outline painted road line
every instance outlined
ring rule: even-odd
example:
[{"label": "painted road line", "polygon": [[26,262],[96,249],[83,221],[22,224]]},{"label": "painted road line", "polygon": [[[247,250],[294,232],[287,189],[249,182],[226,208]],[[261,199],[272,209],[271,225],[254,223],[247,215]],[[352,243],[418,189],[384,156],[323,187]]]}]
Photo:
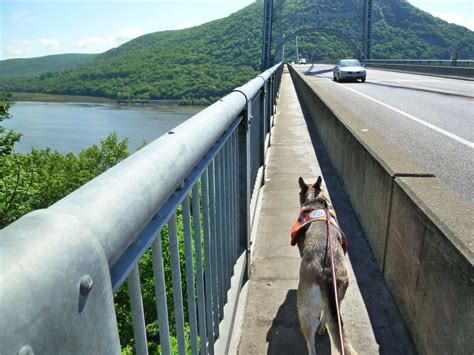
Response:
[{"label": "painted road line", "polygon": [[411,79],[371,79],[371,82],[397,82],[395,83],[402,82],[413,82],[418,83],[416,82],[431,83],[444,83],[447,81],[441,80],[429,80]]},{"label": "painted road line", "polygon": [[470,148],[474,148],[474,143],[464,139],[443,129],[407,113],[400,110],[394,107],[384,103],[367,95],[366,95],[346,86],[336,83],[334,83],[365,98],[370,100],[381,105],[398,113],[431,129],[446,136],[459,142],[469,147]]}]

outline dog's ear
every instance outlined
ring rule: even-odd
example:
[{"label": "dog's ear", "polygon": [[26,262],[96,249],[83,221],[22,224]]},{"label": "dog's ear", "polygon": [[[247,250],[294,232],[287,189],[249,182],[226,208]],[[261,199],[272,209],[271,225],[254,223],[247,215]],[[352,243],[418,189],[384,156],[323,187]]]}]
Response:
[{"label": "dog's ear", "polygon": [[318,176],[318,178],[316,182],[313,186],[316,190],[321,190],[321,186],[322,180],[321,176]]},{"label": "dog's ear", "polygon": [[304,181],[302,177],[299,177],[299,180],[298,180],[300,188],[302,191],[306,191],[308,188],[308,187]]}]

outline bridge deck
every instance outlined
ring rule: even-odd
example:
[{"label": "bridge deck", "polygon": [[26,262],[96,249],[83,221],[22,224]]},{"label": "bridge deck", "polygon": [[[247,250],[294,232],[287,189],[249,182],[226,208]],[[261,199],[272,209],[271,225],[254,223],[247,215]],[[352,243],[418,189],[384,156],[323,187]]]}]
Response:
[{"label": "bridge deck", "polygon": [[[256,237],[253,246],[251,273],[250,280],[243,289],[239,313],[231,346],[232,353],[246,354],[306,354],[306,344],[300,329],[297,315],[296,296],[300,258],[296,247],[291,247],[289,243],[289,232],[299,212],[298,177],[302,176],[309,181],[323,174],[317,158],[303,113],[289,74],[285,69],[282,80],[281,94],[267,162],[267,168],[262,198],[259,205],[260,211],[256,227],[253,233]],[[375,279],[369,281],[367,275],[355,275],[350,266],[350,284],[342,308],[343,317],[355,350],[362,354],[379,354],[379,346],[395,353],[412,353],[410,340],[403,340],[406,331],[401,321],[392,316],[398,312],[393,304],[380,306],[387,313],[378,319],[371,321],[364,300],[382,298],[390,303],[391,298],[385,287],[380,295],[362,296],[358,283],[373,283],[380,286],[381,279],[374,264],[364,270],[370,269]],[[331,345],[327,334],[323,336],[317,336],[317,354],[338,353]],[[349,240],[349,253],[354,253],[351,242],[352,233],[346,230]],[[367,259],[373,259],[366,243]],[[378,327],[377,341],[374,331]]]}]

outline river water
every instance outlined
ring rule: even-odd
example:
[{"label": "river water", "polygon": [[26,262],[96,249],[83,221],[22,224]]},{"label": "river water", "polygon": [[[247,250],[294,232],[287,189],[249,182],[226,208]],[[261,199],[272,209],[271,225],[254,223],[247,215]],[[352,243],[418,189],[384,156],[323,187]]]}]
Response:
[{"label": "river water", "polygon": [[43,149],[47,147],[62,153],[78,153],[82,150],[100,142],[112,132],[116,132],[121,139],[128,138],[129,142],[129,151],[134,152],[145,140],[149,143],[203,109],[202,107],[167,105],[159,106],[127,106],[108,104],[54,103],[36,102],[17,102],[10,108],[11,118],[0,123],[6,129],[13,129],[23,134],[22,140],[14,147],[16,151],[22,153],[28,153],[32,148]]}]

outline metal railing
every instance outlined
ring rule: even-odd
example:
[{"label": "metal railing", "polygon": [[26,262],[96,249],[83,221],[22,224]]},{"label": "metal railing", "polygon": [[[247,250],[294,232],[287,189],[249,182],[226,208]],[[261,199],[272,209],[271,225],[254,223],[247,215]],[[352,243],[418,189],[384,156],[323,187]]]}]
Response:
[{"label": "metal railing", "polygon": [[[280,63],[239,88],[47,209],[32,212],[0,231],[0,354],[81,354],[116,354],[121,352],[113,295],[127,279],[133,323],[134,340],[137,354],[148,354],[146,325],[140,278],[139,261],[148,250],[152,250],[156,311],[155,317],[159,324],[159,343],[163,354],[171,354],[171,337],[176,337],[178,353],[211,354],[227,351],[240,288],[248,270],[249,236],[255,212],[255,199],[264,180],[264,159],[270,140],[272,122],[282,71]],[[168,309],[167,294],[172,286],[173,309]],[[172,285],[164,279],[170,268],[172,276]],[[186,341],[185,328],[189,329],[189,342]],[[164,243],[169,246],[169,254],[165,254]]]},{"label": "metal railing", "polygon": [[393,64],[406,65],[429,66],[457,67],[464,68],[474,67],[474,60],[450,60],[428,59],[365,59],[363,63],[370,64]]}]

